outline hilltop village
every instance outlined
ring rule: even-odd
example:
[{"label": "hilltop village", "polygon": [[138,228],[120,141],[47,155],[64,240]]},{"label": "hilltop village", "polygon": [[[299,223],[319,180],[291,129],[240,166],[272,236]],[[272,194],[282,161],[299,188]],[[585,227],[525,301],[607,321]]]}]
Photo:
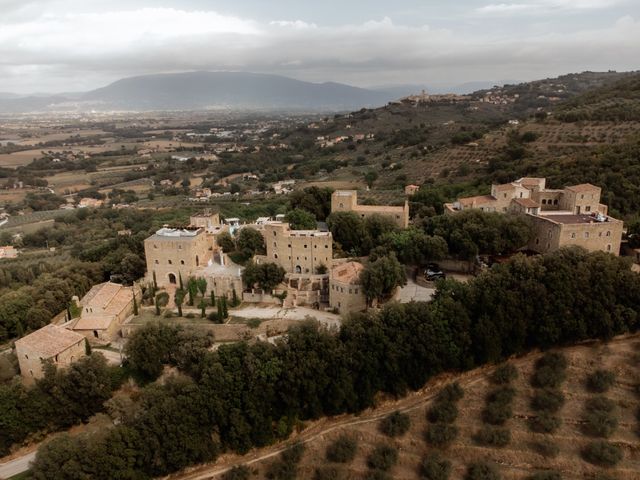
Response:
[{"label": "hilltop village", "polygon": [[[429,300],[434,291],[434,282],[446,276],[434,261],[439,261],[462,278],[487,266],[480,257],[464,262],[448,260],[440,255],[425,259],[430,266],[423,271],[412,272],[412,264],[401,265],[393,258],[403,272],[382,292],[370,292],[376,287],[365,283],[363,273],[372,262],[365,257],[335,256],[334,250],[335,239],[326,223],[318,222],[311,228],[289,224],[283,214],[277,218],[262,217],[251,223],[241,223],[238,218],[221,219],[219,214],[206,210],[191,216],[188,226],[165,225],[144,241],[146,275],[131,287],[109,282],[94,286],[85,296],[77,301],[79,316],[60,325],[48,325],[18,340],[16,350],[22,376],[28,381],[43,377],[42,360],[49,360],[59,366],[69,365],[84,355],[85,341],[94,346],[107,345],[128,335],[139,326],[134,319],[142,311],[170,312],[177,307],[180,318],[186,297],[190,297],[189,306],[197,306],[201,317],[208,316],[222,322],[241,304],[272,305],[284,310],[305,307],[310,315],[315,311],[327,312],[327,318],[336,313],[335,323],[339,324],[339,315],[347,316],[394,299],[401,302]],[[600,203],[600,188],[589,184],[568,186],[563,189],[546,189],[544,178],[522,178],[507,184],[493,185],[490,194],[459,199],[443,206],[448,216],[475,209],[484,212],[496,212],[526,221],[531,230],[528,242],[521,250],[530,254],[549,253],[564,247],[579,246],[590,252],[601,251],[616,255],[620,253],[623,222],[607,215],[607,206]],[[410,230],[408,197],[401,206],[360,205],[356,190],[337,190],[330,195],[331,214],[344,214],[347,219],[353,218],[378,222],[400,232]],[[242,243],[251,243],[251,259],[243,266],[235,263],[229,253]],[[152,304],[145,307],[143,291],[151,292]],[[416,195],[420,187],[408,186],[405,191]],[[408,288],[405,269],[411,274]],[[409,288],[413,292],[408,295],[400,293]],[[196,305],[192,297],[202,297]]]},{"label": "hilltop village", "polygon": [[[376,456],[398,455],[394,477],[424,478],[429,467],[450,463],[453,478],[463,478],[479,458],[515,480],[558,480],[558,476],[535,476],[555,470],[565,479],[596,479],[615,471],[616,480],[631,480],[637,469],[637,338],[640,297],[640,178],[637,167],[637,75],[588,72],[523,84],[502,86],[465,95],[413,95],[377,108],[327,114],[246,114],[219,112],[62,115],[56,118],[0,117],[0,306],[0,478],[30,470],[37,479],[98,478],[219,477],[225,480],[315,478],[388,478]],[[333,461],[334,445],[353,449],[351,460]],[[593,389],[608,384],[614,408]]]}]

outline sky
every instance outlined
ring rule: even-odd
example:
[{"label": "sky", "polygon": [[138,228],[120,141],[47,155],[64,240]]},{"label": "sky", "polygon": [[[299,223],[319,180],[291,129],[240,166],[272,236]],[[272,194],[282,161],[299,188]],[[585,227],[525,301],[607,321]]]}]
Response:
[{"label": "sky", "polygon": [[524,81],[586,70],[640,70],[640,0],[339,0],[125,0],[0,0],[0,92],[26,93],[87,91],[124,77],[144,74],[201,70],[273,73],[313,82],[336,81],[364,87],[397,84],[454,85],[478,81]]}]

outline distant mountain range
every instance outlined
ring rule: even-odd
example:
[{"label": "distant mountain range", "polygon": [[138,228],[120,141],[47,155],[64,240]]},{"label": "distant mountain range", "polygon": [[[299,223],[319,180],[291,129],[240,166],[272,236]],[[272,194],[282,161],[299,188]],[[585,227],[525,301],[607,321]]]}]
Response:
[{"label": "distant mountain range", "polygon": [[311,83],[276,75],[232,72],[191,72],[187,73],[146,75],[122,79],[102,88],[80,94],[63,94],[52,96],[31,95],[22,97],[9,94],[0,94],[0,112],[11,113],[20,113],[36,111],[101,110],[118,110],[141,111],[226,109],[247,110],[253,109],[266,110],[301,110],[328,111],[349,110],[383,105],[396,98],[393,92],[378,91],[354,87],[338,83]]}]

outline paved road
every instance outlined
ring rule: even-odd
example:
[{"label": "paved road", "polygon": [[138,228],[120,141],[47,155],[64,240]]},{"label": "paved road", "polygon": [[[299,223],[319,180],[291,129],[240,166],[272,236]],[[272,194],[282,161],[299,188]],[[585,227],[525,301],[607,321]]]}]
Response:
[{"label": "paved road", "polygon": [[35,459],[36,451],[30,453],[6,463],[0,464],[0,479],[7,479],[20,473],[26,472],[29,468],[29,464]]},{"label": "paved road", "polygon": [[430,301],[435,293],[435,288],[429,288],[421,286],[416,283],[411,279],[408,279],[406,285],[398,290],[393,298],[401,303],[408,303],[412,301],[421,302],[426,302]]}]

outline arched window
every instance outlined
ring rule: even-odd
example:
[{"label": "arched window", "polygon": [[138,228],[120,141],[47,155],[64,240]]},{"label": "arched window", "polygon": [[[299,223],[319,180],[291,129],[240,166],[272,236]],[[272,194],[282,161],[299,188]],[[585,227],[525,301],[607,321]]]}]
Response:
[{"label": "arched window", "polygon": [[171,273],[169,273],[168,277],[170,284],[176,284],[176,278],[175,274]]},{"label": "arched window", "polygon": [[196,266],[199,266],[199,257],[200,256],[196,255],[195,260]]}]

